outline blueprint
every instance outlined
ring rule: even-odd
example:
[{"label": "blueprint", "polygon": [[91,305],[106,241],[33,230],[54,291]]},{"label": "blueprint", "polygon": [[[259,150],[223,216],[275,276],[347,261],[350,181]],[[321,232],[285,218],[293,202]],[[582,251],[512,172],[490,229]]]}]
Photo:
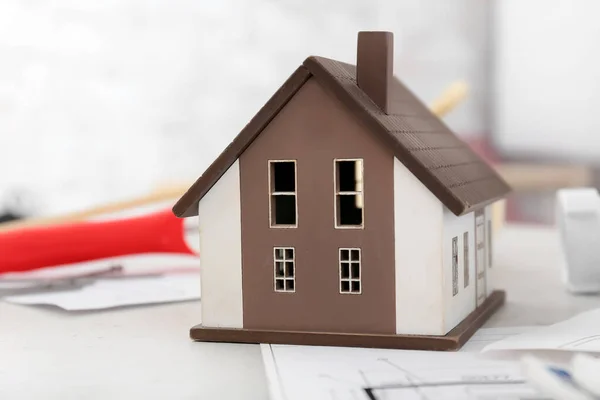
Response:
[{"label": "blueprint", "polygon": [[527,384],[521,374],[519,363],[513,359],[505,359],[479,354],[480,350],[488,344],[505,337],[523,332],[527,328],[492,328],[480,330],[460,352],[437,352],[331,347],[271,345],[261,345],[272,399],[277,400],[311,399],[316,400],[382,400],[479,399],[483,400],[510,399],[545,399],[536,390]]}]

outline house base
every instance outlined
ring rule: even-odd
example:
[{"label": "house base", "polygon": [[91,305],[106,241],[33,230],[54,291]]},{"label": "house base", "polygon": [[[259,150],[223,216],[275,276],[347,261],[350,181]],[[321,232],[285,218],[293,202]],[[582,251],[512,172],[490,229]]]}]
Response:
[{"label": "house base", "polygon": [[444,336],[412,335],[337,333],[261,330],[222,328],[209,328],[198,325],[190,329],[190,338],[196,341],[242,343],[259,343],[303,345],[358,347],[421,350],[444,351],[452,351],[459,350],[467,341],[491,316],[505,301],[505,291],[494,291],[479,307],[470,314],[458,325]]}]

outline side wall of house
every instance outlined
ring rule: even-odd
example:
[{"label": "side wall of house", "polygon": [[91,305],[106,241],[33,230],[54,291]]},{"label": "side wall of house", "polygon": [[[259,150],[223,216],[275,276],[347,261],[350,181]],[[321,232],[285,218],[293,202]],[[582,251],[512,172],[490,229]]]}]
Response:
[{"label": "side wall of house", "polygon": [[398,159],[394,159],[394,215],[395,237],[395,279],[396,301],[396,334],[418,334],[441,335],[445,334],[443,323],[444,306],[442,299],[442,233],[443,225],[442,204]]},{"label": "side wall of house", "polygon": [[[443,237],[442,250],[443,290],[442,294],[444,309],[444,334],[451,330],[476,308],[476,272],[475,225],[474,212],[458,217],[444,206],[443,217]],[[455,268],[453,261],[453,241],[456,237],[457,262]],[[467,243],[465,248],[465,233],[467,233]],[[464,257],[466,248],[468,256]]]},{"label": "side wall of house", "polygon": [[212,327],[243,328],[242,273],[241,234],[240,175],[239,161],[236,161],[204,197],[199,205],[201,272],[201,299],[202,321],[203,326]]}]

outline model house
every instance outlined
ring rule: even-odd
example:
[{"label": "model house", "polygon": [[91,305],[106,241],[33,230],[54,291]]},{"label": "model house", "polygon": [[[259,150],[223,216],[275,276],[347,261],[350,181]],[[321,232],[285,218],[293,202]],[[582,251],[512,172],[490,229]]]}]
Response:
[{"label": "model house", "polygon": [[193,339],[212,341],[289,343],[381,347],[453,349],[459,347],[504,300],[504,292],[495,291],[490,275],[493,260],[490,205],[506,195],[510,187],[393,75],[393,38],[390,32],[359,32],[356,66],[322,57],[308,57],[242,131],[173,207],[178,217],[199,216],[201,272],[201,324],[190,332]]}]

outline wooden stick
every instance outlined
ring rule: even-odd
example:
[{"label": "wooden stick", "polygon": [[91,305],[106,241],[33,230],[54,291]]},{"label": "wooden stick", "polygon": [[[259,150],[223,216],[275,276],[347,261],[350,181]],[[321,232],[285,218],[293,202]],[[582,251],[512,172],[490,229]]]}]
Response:
[{"label": "wooden stick", "polygon": [[588,166],[582,165],[555,165],[507,163],[494,166],[496,170],[513,189],[520,192],[531,192],[552,191],[568,187],[583,187],[593,185],[593,172]]},{"label": "wooden stick", "polygon": [[[175,200],[185,193],[190,185],[186,184],[184,185],[172,185],[152,194],[130,200],[112,203],[83,211],[71,213],[65,215],[37,218],[31,218],[4,223],[0,225],[0,232],[20,228],[34,226],[39,226],[75,222],[114,212],[117,212],[132,208],[145,206],[151,204],[169,200]],[[443,116],[453,109],[466,97],[467,91],[467,87],[464,82],[460,81],[452,83],[431,106],[432,111],[439,117]]]},{"label": "wooden stick", "polygon": [[142,197],[129,200],[111,203],[86,210],[63,215],[37,218],[30,218],[12,221],[0,224],[0,232],[24,227],[49,225],[67,223],[79,221],[110,213],[122,211],[127,209],[134,208],[176,199],[182,195],[189,187],[184,185],[171,187]]},{"label": "wooden stick", "polygon": [[468,85],[462,81],[456,81],[449,86],[431,105],[430,108],[433,113],[439,117],[443,117],[456,107],[468,94]]}]

